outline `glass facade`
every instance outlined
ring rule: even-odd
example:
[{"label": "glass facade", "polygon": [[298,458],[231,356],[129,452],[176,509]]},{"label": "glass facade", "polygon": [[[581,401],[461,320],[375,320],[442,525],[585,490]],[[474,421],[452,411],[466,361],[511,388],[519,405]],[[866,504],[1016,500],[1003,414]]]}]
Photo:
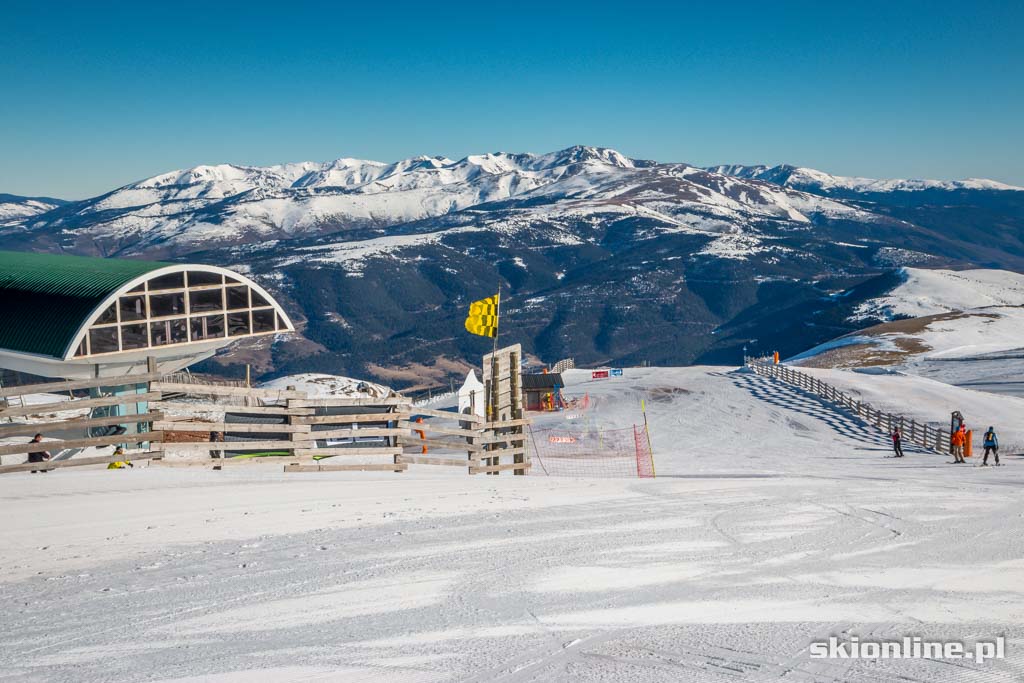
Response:
[{"label": "glass facade", "polygon": [[267,298],[237,279],[214,272],[190,270],[183,272],[161,275],[133,288],[105,310],[91,326],[75,353],[75,357],[81,357],[258,334],[269,334],[288,330],[287,325]]}]

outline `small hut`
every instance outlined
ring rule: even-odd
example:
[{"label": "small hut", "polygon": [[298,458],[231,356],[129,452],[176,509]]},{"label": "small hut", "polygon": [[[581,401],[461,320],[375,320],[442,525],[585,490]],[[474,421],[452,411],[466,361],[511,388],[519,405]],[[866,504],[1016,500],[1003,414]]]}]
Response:
[{"label": "small hut", "polygon": [[560,373],[543,373],[541,374],[526,374],[522,375],[523,404],[527,410],[538,411],[555,411],[562,407],[561,390],[564,384]]}]

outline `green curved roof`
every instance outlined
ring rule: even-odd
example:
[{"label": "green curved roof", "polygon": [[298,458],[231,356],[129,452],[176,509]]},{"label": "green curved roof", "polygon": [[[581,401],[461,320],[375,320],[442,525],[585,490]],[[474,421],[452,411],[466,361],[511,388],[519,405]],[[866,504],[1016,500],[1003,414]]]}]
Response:
[{"label": "green curved roof", "polygon": [[61,358],[81,325],[102,301],[122,286],[141,275],[174,264],[159,262],[19,252],[0,251],[0,349],[43,355]]}]

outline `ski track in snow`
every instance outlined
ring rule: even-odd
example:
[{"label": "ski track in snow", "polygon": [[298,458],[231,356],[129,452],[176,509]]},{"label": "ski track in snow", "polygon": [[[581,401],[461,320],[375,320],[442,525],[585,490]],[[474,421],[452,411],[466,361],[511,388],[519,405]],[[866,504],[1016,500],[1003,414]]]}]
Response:
[{"label": "ski track in snow", "polygon": [[[272,466],[216,472],[150,468],[9,475],[0,479],[0,491],[10,523],[0,530],[1,680],[92,681],[592,681],[1017,681],[1024,677],[1024,515],[1020,512],[1021,457],[1005,454],[1003,468],[952,467],[944,456],[908,449],[905,460],[888,459],[888,438],[811,395],[756,375],[721,368],[627,369],[624,378],[590,381],[587,371],[566,372],[569,393],[591,393],[593,407],[583,418],[608,429],[640,422],[639,400],[646,397],[659,479],[643,480],[477,477],[451,472],[284,474]],[[807,655],[811,641],[852,634],[868,639],[910,635],[970,641],[1006,635],[1008,658],[1002,661],[816,660]],[[537,427],[565,426],[562,415],[545,415]]]}]

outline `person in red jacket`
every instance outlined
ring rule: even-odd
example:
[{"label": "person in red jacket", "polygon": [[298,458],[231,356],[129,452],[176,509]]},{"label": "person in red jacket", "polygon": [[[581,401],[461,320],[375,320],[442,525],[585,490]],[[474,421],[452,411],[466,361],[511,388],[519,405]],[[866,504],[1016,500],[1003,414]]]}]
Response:
[{"label": "person in red jacket", "polygon": [[893,430],[891,435],[895,457],[903,457],[904,455],[902,448],[902,436],[898,427]]}]

